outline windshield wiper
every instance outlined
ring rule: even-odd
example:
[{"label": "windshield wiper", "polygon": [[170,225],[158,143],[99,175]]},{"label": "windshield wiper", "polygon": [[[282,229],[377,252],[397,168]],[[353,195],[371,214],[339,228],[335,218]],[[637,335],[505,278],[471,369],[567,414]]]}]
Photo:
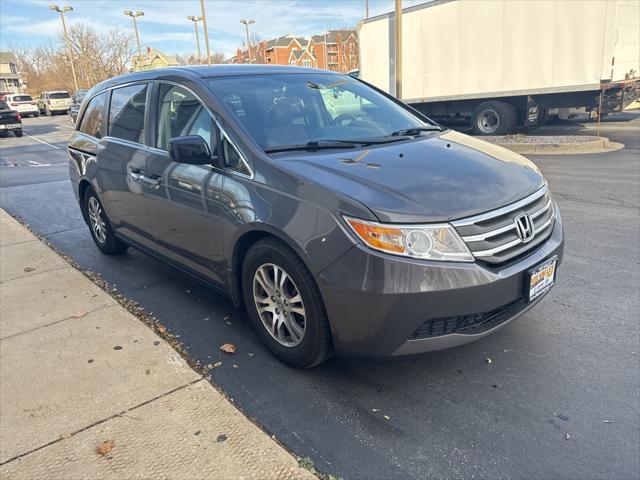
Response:
[{"label": "windshield wiper", "polygon": [[362,142],[357,142],[337,140],[321,140],[317,141],[311,141],[304,144],[284,145],[286,146],[276,147],[265,149],[265,153],[274,153],[278,152],[302,150],[314,151],[324,149],[336,149],[353,148],[358,145],[362,145]]},{"label": "windshield wiper", "polygon": [[420,135],[420,132],[427,131],[445,131],[442,127],[434,125],[434,126],[417,127],[413,127],[399,130],[393,132],[388,136],[416,136]]}]

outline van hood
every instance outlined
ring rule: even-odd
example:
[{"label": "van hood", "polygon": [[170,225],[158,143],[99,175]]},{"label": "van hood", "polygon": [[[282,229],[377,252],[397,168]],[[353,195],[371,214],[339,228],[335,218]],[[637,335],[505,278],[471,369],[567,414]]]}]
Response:
[{"label": "van hood", "polygon": [[281,164],[291,171],[340,194],[349,196],[369,208],[381,222],[400,223],[441,222],[467,217],[495,209],[517,201],[539,189],[545,183],[542,175],[534,164],[522,156],[503,148],[454,131],[448,132],[411,141],[385,144],[364,149],[335,152],[325,150],[300,156],[281,157]]}]

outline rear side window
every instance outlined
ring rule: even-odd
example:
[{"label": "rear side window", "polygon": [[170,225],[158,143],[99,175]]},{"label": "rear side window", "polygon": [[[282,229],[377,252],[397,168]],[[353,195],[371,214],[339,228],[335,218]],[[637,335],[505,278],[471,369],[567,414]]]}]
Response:
[{"label": "rear side window", "polygon": [[104,109],[103,109],[105,98],[108,92],[104,92],[97,95],[91,99],[85,110],[79,129],[82,132],[99,139],[103,135],[101,135],[104,113]]},{"label": "rear side window", "polygon": [[21,101],[31,101],[33,100],[31,96],[27,95],[17,95],[12,98],[12,101],[16,102]]},{"label": "rear side window", "polygon": [[144,143],[144,120],[147,90],[147,85],[134,85],[112,90],[109,112],[109,135],[121,139],[139,143]]}]

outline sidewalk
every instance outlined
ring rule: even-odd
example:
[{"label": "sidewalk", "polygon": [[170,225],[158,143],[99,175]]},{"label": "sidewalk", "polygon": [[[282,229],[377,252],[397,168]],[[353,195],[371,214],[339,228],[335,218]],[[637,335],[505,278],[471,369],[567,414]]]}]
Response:
[{"label": "sidewalk", "polygon": [[[180,357],[168,344],[0,208],[0,479],[9,479],[205,478],[212,479],[315,479],[312,473],[298,466],[296,459],[251,422]],[[98,454],[98,445],[113,441],[113,447]]]}]

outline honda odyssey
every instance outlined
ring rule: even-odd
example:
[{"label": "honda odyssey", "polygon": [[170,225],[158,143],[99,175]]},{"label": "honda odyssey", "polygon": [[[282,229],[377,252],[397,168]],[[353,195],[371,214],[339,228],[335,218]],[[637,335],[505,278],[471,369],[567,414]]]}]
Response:
[{"label": "honda odyssey", "polygon": [[221,65],[162,69],[124,75],[97,85],[85,95],[68,148],[72,186],[96,246],[105,254],[119,254],[131,245],[187,272],[229,295],[238,308],[245,308],[258,335],[276,356],[291,366],[312,367],[334,353],[367,356],[399,356],[447,348],[479,339],[499,329],[538,303],[554,284],[563,252],[563,231],[560,213],[537,166],[518,154],[445,128],[374,87],[351,76],[308,68],[259,65]]}]

